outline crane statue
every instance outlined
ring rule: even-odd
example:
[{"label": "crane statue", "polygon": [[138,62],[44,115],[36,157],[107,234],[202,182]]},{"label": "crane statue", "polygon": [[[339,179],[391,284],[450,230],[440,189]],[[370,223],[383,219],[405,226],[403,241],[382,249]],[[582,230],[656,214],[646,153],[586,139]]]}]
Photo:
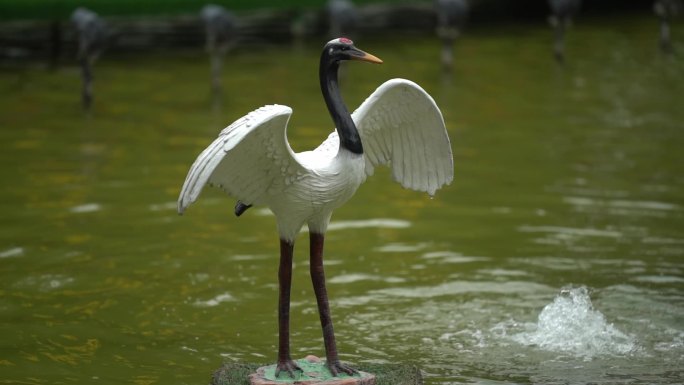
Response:
[{"label": "crane statue", "polygon": [[223,59],[226,53],[234,43],[237,32],[237,19],[233,14],[220,5],[208,4],[203,7],[200,12],[200,16],[203,21],[205,26],[206,42],[206,48],[211,57],[211,82],[213,93],[219,93],[221,89],[221,71]]},{"label": "crane statue", "polygon": [[360,16],[356,7],[351,0],[328,0],[326,7],[326,13],[328,18],[329,28],[329,33],[331,37],[345,35],[353,37],[358,27]]},{"label": "crane statue", "polygon": [[275,376],[285,371],[292,376],[301,368],[291,359],[289,339],[289,315],[294,240],[304,224],[308,224],[310,243],[310,270],[323,332],[327,368],[335,376],[356,371],[339,360],[325,283],[323,263],[324,236],[333,211],[351,198],[359,186],[380,165],[391,165],[393,178],[404,187],[434,195],[439,188],[453,180],[453,161],[450,143],[441,113],[431,96],[415,83],[402,79],[392,79],[383,84],[351,115],[345,107],[338,85],[338,70],[340,62],[348,60],[382,63],[380,59],[359,49],[348,38],[336,38],[325,44],[320,60],[319,76],[322,95],[336,128],[321,145],[312,151],[294,153],[286,139],[286,126],[292,112],[291,108],[281,105],[270,105],[259,108],[229,125],[197,158],[189,170],[178,200],[178,210],[180,214],[197,199],[206,183],[217,186],[236,199],[235,214],[239,216],[252,205],[265,205],[275,214],[280,240],[279,291],[279,344]]},{"label": "crane statue", "polygon": [[434,0],[434,7],[437,17],[437,35],[442,41],[442,48],[441,59],[443,68],[447,70],[451,69],[453,62],[453,46],[455,41],[458,37],[463,29],[469,16],[469,3],[465,0]]},{"label": "crane statue", "polygon": [[97,58],[105,48],[107,37],[107,27],[103,20],[94,12],[82,7],[75,9],[71,16],[71,20],[77,31],[78,37],[78,59],[81,67],[82,85],[82,101],[83,105],[86,110],[90,109],[93,99],[93,85],[92,66]]},{"label": "crane statue", "polygon": [[554,29],[555,33],[554,40],[554,56],[559,63],[564,63],[565,59],[565,33],[567,28],[572,22],[572,18],[579,12],[581,5],[581,0],[548,0],[552,14],[549,18],[550,23]]},{"label": "crane statue", "polygon": [[670,21],[676,16],[684,10],[684,3],[680,0],[656,0],[653,7],[655,15],[660,19],[660,47],[663,52],[669,54],[673,52],[673,49],[671,40]]}]

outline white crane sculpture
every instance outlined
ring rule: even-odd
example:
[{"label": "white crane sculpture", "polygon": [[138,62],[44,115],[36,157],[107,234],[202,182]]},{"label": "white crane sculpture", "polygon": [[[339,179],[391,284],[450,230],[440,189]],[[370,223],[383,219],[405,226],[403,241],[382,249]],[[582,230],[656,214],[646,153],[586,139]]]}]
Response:
[{"label": "white crane sculpture", "polygon": [[549,6],[551,10],[552,14],[549,19],[550,23],[554,29],[555,33],[554,40],[554,55],[557,61],[562,64],[565,60],[565,35],[567,27],[571,25],[572,19],[580,10],[582,0],[548,0]]},{"label": "white crane sculpture", "polygon": [[359,12],[354,4],[351,0],[328,0],[326,6],[326,12],[328,19],[330,36],[333,37],[344,35],[354,37],[359,23],[360,17]]},{"label": "white crane sculpture", "polygon": [[658,0],[654,2],[654,12],[660,20],[660,44],[662,52],[669,54],[673,53],[673,49],[671,39],[671,34],[670,21],[684,10],[684,3],[680,0]]},{"label": "white crane sculpture", "polygon": [[93,85],[92,66],[97,58],[105,48],[107,37],[107,27],[103,20],[94,12],[83,7],[79,7],[71,14],[71,20],[77,31],[78,37],[78,59],[81,67],[82,85],[82,102],[85,109],[90,109],[93,98]]},{"label": "white crane sculpture", "polygon": [[290,356],[289,333],[289,313],[293,250],[296,237],[304,224],[308,224],[310,241],[310,269],[322,327],[328,367],[333,375],[356,372],[339,361],[325,284],[322,253],[324,238],[333,210],[343,205],[378,165],[391,165],[393,178],[404,187],[434,195],[438,189],[453,180],[453,162],[450,143],[441,113],[434,101],[421,87],[408,80],[394,79],[382,84],[353,114],[349,114],[340,94],[337,77],[340,61],[352,60],[382,63],[379,59],[356,48],[350,39],[338,38],[327,43],[322,52],[319,71],[321,90],[330,114],[337,128],[319,147],[312,151],[294,153],[286,139],[286,126],[292,111],[289,107],[280,105],[262,107],[237,120],[221,132],[218,138],[199,155],[188,173],[178,201],[178,209],[181,214],[198,196],[207,183],[217,186],[239,201],[234,210],[238,216],[252,205],[265,205],[275,214],[280,238],[279,295],[279,347],[275,376],[284,371],[293,376],[298,367]]},{"label": "white crane sculpture", "polygon": [[206,44],[206,48],[211,57],[211,82],[213,93],[219,93],[221,89],[221,71],[223,59],[225,55],[235,42],[237,33],[237,18],[230,12],[222,6],[213,4],[208,4],[203,7],[200,12],[200,16],[203,21],[205,26]]},{"label": "white crane sculpture", "polygon": [[467,0],[435,0],[434,3],[435,12],[437,17],[437,35],[442,41],[442,48],[441,59],[443,68],[447,70],[451,69],[453,65],[453,47],[454,43],[459,36],[463,29],[469,16],[470,9]]}]

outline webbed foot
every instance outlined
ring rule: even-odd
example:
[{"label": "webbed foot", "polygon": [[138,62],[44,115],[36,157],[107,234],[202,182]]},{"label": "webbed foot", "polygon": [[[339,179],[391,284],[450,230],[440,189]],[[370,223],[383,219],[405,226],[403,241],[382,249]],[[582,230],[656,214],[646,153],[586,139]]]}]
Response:
[{"label": "webbed foot", "polygon": [[280,373],[284,371],[288,373],[291,378],[295,379],[295,371],[303,371],[293,360],[289,359],[287,360],[279,361],[276,366],[275,373],[275,378],[279,377]]},{"label": "webbed foot", "polygon": [[358,371],[345,364],[341,363],[340,360],[326,363],[327,366],[333,376],[337,377],[341,373],[345,373],[351,376],[358,373]]}]

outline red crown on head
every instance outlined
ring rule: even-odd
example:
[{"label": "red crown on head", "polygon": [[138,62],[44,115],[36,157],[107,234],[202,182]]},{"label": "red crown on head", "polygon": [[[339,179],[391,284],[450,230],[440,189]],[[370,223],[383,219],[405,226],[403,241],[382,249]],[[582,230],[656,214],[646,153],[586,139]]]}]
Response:
[{"label": "red crown on head", "polygon": [[342,38],[339,38],[339,40],[341,43],[348,44],[353,44],[353,41],[348,38],[344,37],[340,37]]}]

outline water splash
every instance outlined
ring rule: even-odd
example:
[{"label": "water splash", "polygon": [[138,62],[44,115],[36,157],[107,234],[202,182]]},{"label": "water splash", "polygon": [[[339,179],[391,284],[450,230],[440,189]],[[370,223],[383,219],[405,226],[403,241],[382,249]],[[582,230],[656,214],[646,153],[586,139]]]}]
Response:
[{"label": "water splash", "polygon": [[382,218],[375,218],[371,219],[363,220],[334,221],[330,223],[327,230],[329,231],[350,229],[367,228],[379,228],[402,229],[411,227],[411,222],[402,219]]},{"label": "water splash", "polygon": [[171,202],[167,202],[156,204],[150,204],[147,208],[151,211],[169,211],[173,210],[173,211],[177,210],[177,202],[173,201],[169,201]]},{"label": "water splash", "polygon": [[374,281],[390,283],[402,283],[406,282],[406,279],[400,277],[375,275],[360,273],[352,273],[350,274],[344,274],[331,277],[328,281],[328,283],[339,284],[347,284],[355,282],[364,281]]},{"label": "water splash", "polygon": [[194,302],[194,306],[199,307],[214,307],[219,305],[224,302],[230,302],[235,300],[235,297],[229,293],[223,293],[219,294],[212,298],[207,300],[199,300],[199,299]]},{"label": "water splash", "polygon": [[99,203],[86,203],[88,204],[77,205],[79,206],[74,206],[69,209],[70,212],[75,213],[87,213],[99,211],[103,208],[102,207]]},{"label": "water splash", "polygon": [[8,249],[7,249],[3,251],[0,251],[0,258],[6,258],[22,256],[24,253],[24,248],[20,247],[16,247]]},{"label": "water splash", "polygon": [[15,287],[21,289],[27,289],[34,288],[44,292],[60,289],[75,282],[75,278],[60,274],[43,274],[41,275],[29,276],[19,281],[15,285]]},{"label": "water splash", "polygon": [[574,288],[564,288],[551,304],[545,306],[539,315],[537,324],[528,325],[529,330],[513,335],[512,339],[520,344],[535,346],[543,350],[567,353],[587,359],[603,355],[623,355],[635,352],[637,347],[634,337],[626,334],[617,329],[614,325],[607,322],[605,316],[593,307],[587,287],[576,287]]}]

